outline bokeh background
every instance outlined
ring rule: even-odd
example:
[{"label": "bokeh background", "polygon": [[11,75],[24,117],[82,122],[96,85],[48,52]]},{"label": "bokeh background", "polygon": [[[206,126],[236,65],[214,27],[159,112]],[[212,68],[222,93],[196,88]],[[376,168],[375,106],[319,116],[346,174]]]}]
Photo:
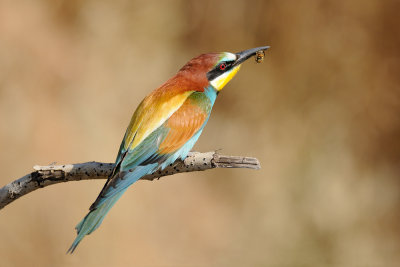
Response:
[{"label": "bokeh background", "polygon": [[0,4],[0,146],[1,186],[27,174],[35,164],[74,163],[89,161],[113,162],[131,115],[143,97],[170,77],[191,58],[205,52],[236,51],[263,45],[272,45],[262,65],[249,60],[234,80],[220,94],[207,127],[194,149],[201,151],[221,149],[224,154],[257,156],[263,165],[260,171],[221,169],[198,173],[181,174],[153,182],[140,181],[131,188],[110,212],[100,229],[83,241],[73,256],[64,254],[75,237],[74,225],[84,216],[105,181],[72,182],[44,188],[22,198],[0,211],[0,257],[2,266],[297,266],[396,266],[400,261],[400,139],[400,32],[399,1],[363,0],[340,1],[322,0],[292,1],[213,1],[63,0],[2,0]]}]

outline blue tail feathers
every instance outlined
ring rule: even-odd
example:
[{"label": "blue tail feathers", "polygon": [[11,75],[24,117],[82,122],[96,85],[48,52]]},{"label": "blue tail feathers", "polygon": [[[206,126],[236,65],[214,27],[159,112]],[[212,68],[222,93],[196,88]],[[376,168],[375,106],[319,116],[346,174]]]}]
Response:
[{"label": "blue tail feathers", "polygon": [[96,209],[91,211],[80,221],[76,227],[77,233],[78,234],[76,238],[67,252],[72,254],[80,242],[85,236],[90,234],[100,226],[105,216],[118,199],[119,199],[126,190],[126,189],[110,198]]},{"label": "blue tail feathers", "polygon": [[98,228],[101,224],[106,215],[116,202],[123,194],[129,186],[145,175],[152,173],[157,168],[157,164],[148,164],[150,165],[136,167],[133,172],[129,172],[121,179],[116,180],[111,187],[105,188],[105,192],[102,191],[103,196],[99,201],[94,203],[96,204],[91,211],[76,225],[77,234],[76,238],[67,252],[72,254],[78,245],[85,236],[88,235]]}]

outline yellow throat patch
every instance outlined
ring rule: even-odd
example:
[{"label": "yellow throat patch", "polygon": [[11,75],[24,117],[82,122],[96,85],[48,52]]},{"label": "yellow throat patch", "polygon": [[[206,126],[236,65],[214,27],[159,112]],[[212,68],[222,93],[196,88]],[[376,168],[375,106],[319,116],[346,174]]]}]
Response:
[{"label": "yellow throat patch", "polygon": [[235,76],[239,70],[241,65],[238,65],[229,71],[224,73],[213,80],[210,83],[215,89],[219,91]]}]

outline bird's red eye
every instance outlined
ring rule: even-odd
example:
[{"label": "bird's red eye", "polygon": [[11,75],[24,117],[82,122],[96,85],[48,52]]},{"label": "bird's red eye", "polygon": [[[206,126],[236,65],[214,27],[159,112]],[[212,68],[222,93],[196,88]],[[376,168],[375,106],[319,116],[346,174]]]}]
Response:
[{"label": "bird's red eye", "polygon": [[222,70],[225,70],[226,68],[226,64],[225,63],[221,63],[219,67],[221,71]]}]

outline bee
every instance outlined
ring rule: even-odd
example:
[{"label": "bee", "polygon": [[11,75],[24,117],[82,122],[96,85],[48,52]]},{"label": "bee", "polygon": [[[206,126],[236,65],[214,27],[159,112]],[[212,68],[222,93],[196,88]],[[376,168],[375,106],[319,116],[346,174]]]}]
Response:
[{"label": "bee", "polygon": [[256,52],[255,59],[256,63],[260,63],[264,60],[265,52],[262,50]]}]

